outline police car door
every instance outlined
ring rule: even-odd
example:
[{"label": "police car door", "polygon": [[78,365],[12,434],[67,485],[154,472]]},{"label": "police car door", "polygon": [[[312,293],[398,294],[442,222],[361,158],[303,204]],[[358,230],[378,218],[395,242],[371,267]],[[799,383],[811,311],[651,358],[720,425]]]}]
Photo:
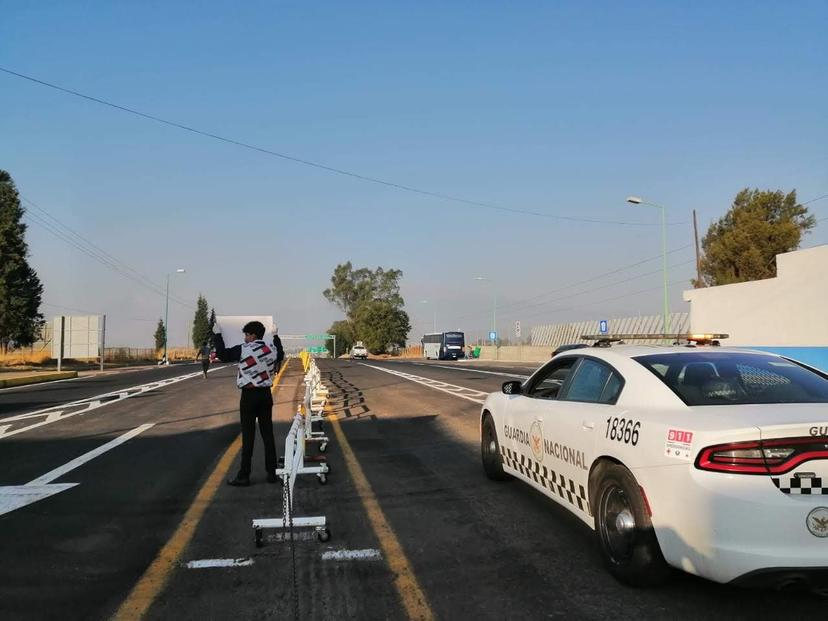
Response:
[{"label": "police car door", "polygon": [[504,418],[504,460],[508,466],[529,483],[549,496],[556,497],[555,486],[561,481],[552,478],[547,464],[549,459],[544,450],[544,439],[548,434],[545,421],[550,406],[554,404],[578,358],[574,356],[553,359],[538,371],[526,382],[520,395],[515,395],[509,399]]},{"label": "police car door", "polygon": [[589,469],[595,457],[597,434],[603,430],[602,422],[612,410],[623,386],[623,380],[618,372],[603,361],[584,356],[580,358],[557,399],[547,410],[544,417],[544,445],[547,461],[552,472],[552,478],[558,480],[556,491],[560,499],[565,502],[574,513],[589,523],[591,514],[587,495]]}]

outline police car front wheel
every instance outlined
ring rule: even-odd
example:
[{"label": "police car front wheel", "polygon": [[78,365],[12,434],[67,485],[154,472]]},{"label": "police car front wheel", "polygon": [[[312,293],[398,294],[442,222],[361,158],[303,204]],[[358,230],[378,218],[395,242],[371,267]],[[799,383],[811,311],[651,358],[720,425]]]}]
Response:
[{"label": "police car front wheel", "polygon": [[606,566],[612,575],[621,582],[634,586],[653,586],[664,583],[669,577],[670,570],[662,554],[637,482],[629,470],[617,463],[607,467],[599,479],[594,517],[599,547]]},{"label": "police car front wheel", "polygon": [[503,470],[501,453],[494,423],[490,414],[486,413],[482,424],[481,433],[481,454],[484,471],[489,479],[503,481],[513,478]]}]

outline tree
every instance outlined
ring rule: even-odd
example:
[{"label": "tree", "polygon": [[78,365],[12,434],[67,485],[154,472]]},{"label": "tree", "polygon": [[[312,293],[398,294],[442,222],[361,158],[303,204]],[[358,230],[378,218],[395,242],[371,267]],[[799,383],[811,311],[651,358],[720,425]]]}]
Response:
[{"label": "tree", "polygon": [[797,203],[795,190],[785,195],[782,191],[763,191],[747,188],[739,191],[728,213],[710,226],[702,242],[703,254],[701,261],[701,282],[693,280],[694,286],[714,286],[770,278],[776,275],[775,255],[799,248],[802,236],[815,226],[816,222],[814,215],[809,215],[806,207]]},{"label": "tree", "polygon": [[214,326],[215,326],[216,322],[216,316],[215,309],[211,308],[209,320],[209,326],[211,334]]},{"label": "tree", "polygon": [[159,318],[156,330],[154,336],[155,346],[156,350],[160,350],[164,348],[166,337],[166,331],[163,320]]},{"label": "tree", "polygon": [[[349,352],[355,341],[353,327],[352,323],[347,320],[342,320],[333,322],[327,333],[336,336],[336,354],[339,355]],[[333,350],[334,344],[333,340],[327,340],[325,343],[329,353],[333,358]]]},{"label": "tree", "polygon": [[411,328],[408,314],[386,300],[376,299],[361,307],[355,322],[355,332],[364,343],[367,349],[374,354],[382,353],[386,351],[392,346],[404,347],[407,336]]},{"label": "tree", "polygon": [[322,292],[325,298],[340,308],[346,315],[346,320],[334,322],[329,332],[337,334],[337,350],[346,352],[356,340],[362,340],[372,353],[381,353],[390,345],[404,345],[410,326],[408,315],[402,309],[404,301],[400,294],[399,281],[403,274],[401,270],[378,267],[373,271],[367,268],[354,269],[350,261],[337,265],[331,278],[331,287]]},{"label": "tree", "polygon": [[193,322],[192,333],[192,338],[193,346],[199,348],[206,344],[210,339],[212,331],[212,327],[211,320],[208,314],[208,304],[206,299],[203,295],[199,294]]},{"label": "tree", "polygon": [[25,210],[20,203],[18,192],[9,173],[0,169],[0,350],[5,353],[11,347],[30,345],[34,342],[43,323],[43,316],[39,312],[43,287],[35,271],[28,263],[28,247],[25,237],[27,226],[22,221]]},{"label": "tree", "polygon": [[358,309],[365,304],[374,300],[381,300],[386,301],[397,307],[402,307],[404,302],[399,292],[399,281],[403,271],[394,269],[386,270],[379,266],[373,273],[368,267],[354,270],[350,261],[344,264],[337,265],[331,278],[332,286],[323,292],[326,299],[335,304],[344,312],[349,320],[353,320]]}]

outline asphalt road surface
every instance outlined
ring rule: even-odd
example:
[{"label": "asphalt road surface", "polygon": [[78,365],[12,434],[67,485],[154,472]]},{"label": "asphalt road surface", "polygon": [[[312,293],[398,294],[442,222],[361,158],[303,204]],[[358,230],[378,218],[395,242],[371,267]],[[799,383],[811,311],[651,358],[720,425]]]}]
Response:
[{"label": "asphalt road surface", "polygon": [[[614,581],[603,568],[589,529],[553,502],[522,483],[494,483],[484,477],[479,458],[478,420],[481,398],[510,378],[529,375],[530,365],[380,361],[323,361],[318,362],[332,398],[325,430],[330,439],[326,455],[332,471],[325,486],[313,475],[299,476],[293,494],[295,516],[326,516],[332,539],[319,543],[311,531],[296,529],[293,544],[283,532],[265,531],[264,547],[255,547],[251,519],[282,516],[281,484],[265,483],[260,442],[255,446],[253,484],[246,489],[213,484],[237,468],[221,459],[238,437],[237,393],[231,368],[215,369],[205,381],[195,365],[124,373],[0,393],[0,545],[4,562],[0,571],[0,619],[252,619],[293,617],[295,602],[301,619],[540,619],[545,618],[604,619],[611,615],[645,619],[824,618],[828,599],[815,595],[737,589],[677,573],[667,586],[650,590],[629,589]],[[286,431],[302,390],[299,363],[292,361],[276,394],[277,446],[281,455]]]}]

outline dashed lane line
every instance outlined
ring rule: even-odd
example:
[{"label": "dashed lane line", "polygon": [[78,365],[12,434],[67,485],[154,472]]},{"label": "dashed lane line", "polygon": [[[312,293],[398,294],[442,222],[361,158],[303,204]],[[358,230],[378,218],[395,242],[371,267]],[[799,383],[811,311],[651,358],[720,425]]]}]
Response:
[{"label": "dashed lane line", "polygon": [[425,365],[454,371],[469,372],[485,374],[513,378],[527,379],[531,376],[527,375],[512,374],[501,372],[495,372],[482,370],[471,368],[454,367],[450,366],[433,364],[434,365]]},{"label": "dashed lane line", "polygon": [[253,559],[249,558],[239,558],[235,559],[203,559],[190,561],[184,566],[189,569],[229,568],[234,567],[241,567],[252,566],[254,563]]},{"label": "dashed lane line", "polygon": [[[96,410],[135,396],[156,390],[181,381],[203,375],[200,371],[172,377],[140,385],[120,389],[94,396],[53,406],[32,412],[0,418],[0,439],[7,438],[37,428]],[[211,372],[221,368],[214,368]],[[31,424],[26,424],[34,420]]]},{"label": "dashed lane line", "polygon": [[394,375],[421,385],[482,405],[489,393],[432,379],[365,363],[358,363],[363,366]]}]

